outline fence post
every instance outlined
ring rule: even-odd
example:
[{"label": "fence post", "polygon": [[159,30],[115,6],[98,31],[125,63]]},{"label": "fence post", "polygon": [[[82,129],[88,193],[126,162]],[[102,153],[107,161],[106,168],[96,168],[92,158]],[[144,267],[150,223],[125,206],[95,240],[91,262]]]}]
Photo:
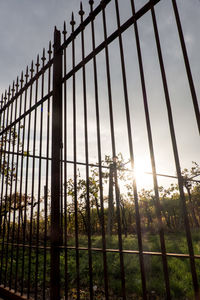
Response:
[{"label": "fence post", "polygon": [[52,155],[51,178],[51,270],[50,277],[51,275],[50,300],[60,299],[60,252],[59,247],[61,243],[61,237],[62,239],[60,222],[61,218],[60,204],[61,200],[61,169],[62,135],[62,50],[59,51],[60,46],[61,42],[61,37],[60,33],[55,26],[54,37],[54,51],[53,74],[53,94],[52,117]]}]

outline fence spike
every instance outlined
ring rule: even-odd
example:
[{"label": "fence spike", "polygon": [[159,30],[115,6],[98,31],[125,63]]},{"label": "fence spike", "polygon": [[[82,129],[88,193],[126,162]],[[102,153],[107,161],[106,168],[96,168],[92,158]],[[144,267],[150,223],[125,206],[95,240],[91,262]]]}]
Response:
[{"label": "fence spike", "polygon": [[83,10],[82,0],[80,3],[80,10]]},{"label": "fence spike", "polygon": [[64,20],[63,28],[63,32],[62,32],[64,36],[64,39],[67,33],[66,28],[66,22]]},{"label": "fence spike", "polygon": [[29,69],[28,71],[28,67],[27,65],[25,76],[26,80],[26,84],[27,83],[29,75],[28,73]]},{"label": "fence spike", "polygon": [[5,90],[5,94],[4,99],[6,103],[7,97],[7,90]]},{"label": "fence spike", "polygon": [[37,68],[37,73],[40,65],[39,60],[39,53],[37,56],[37,60],[36,64],[35,64]]},{"label": "fence spike", "polygon": [[23,85],[24,80],[23,77],[23,70],[21,73],[21,78],[20,80],[21,84],[21,88]]},{"label": "fence spike", "polygon": [[45,54],[45,48],[43,48],[43,53],[41,58],[43,65],[42,63],[43,67],[46,59]]},{"label": "fence spike", "polygon": [[9,84],[8,93],[8,101],[10,99],[11,93],[11,88]]},{"label": "fence spike", "polygon": [[33,65],[33,60],[32,60],[30,72],[31,72],[31,78],[33,75],[34,70]]},{"label": "fence spike", "polygon": [[50,40],[49,43],[49,48],[47,52],[49,55],[49,61],[51,58],[52,51],[51,47],[52,49],[51,42]]},{"label": "fence spike", "polygon": [[18,91],[19,83],[19,79],[17,75],[16,85],[15,83],[16,89],[16,93]]},{"label": "fence spike", "polygon": [[71,20],[70,25],[72,25],[72,28],[76,23],[74,19],[74,13],[72,12]]},{"label": "fence spike", "polygon": [[3,94],[2,92],[1,99],[1,109],[3,105],[4,100],[3,102]]},{"label": "fence spike", "polygon": [[83,9],[82,0],[80,3],[80,8],[79,15],[82,17],[85,13]]},{"label": "fence spike", "polygon": [[[1,108],[2,108],[4,104],[3,94],[2,92],[1,101]],[[3,125],[2,124],[1,129],[3,129]],[[0,123],[0,125],[1,125],[1,124]]]},{"label": "fence spike", "polygon": [[15,87],[15,82],[13,80],[12,90],[11,88],[12,93],[12,97],[14,95]]}]

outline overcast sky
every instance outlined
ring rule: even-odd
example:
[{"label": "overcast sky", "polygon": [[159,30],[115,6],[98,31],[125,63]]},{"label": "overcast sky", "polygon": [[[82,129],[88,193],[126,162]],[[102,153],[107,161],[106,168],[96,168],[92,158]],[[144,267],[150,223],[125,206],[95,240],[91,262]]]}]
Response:
[{"label": "overcast sky", "polygon": [[[43,47],[47,48],[49,42],[53,37],[54,25],[62,31],[64,19],[69,26],[72,10],[75,14],[75,20],[79,20],[78,12],[80,3],[78,0],[0,0],[0,38],[1,42],[0,53],[0,91],[3,92],[30,63],[32,59],[36,59],[38,53],[41,54]],[[189,88],[186,76],[172,8],[171,0],[161,0],[156,9],[160,36],[172,104],[173,112],[182,167],[190,167],[193,160],[199,162],[199,151],[200,145]],[[149,101],[155,149],[158,168],[158,172],[174,175],[175,171],[170,141],[164,97],[157,56],[150,12],[138,22],[141,41],[142,53],[144,62],[147,90]],[[146,161],[144,157],[149,156],[148,151],[144,114],[142,102],[141,89],[138,67],[133,30],[129,29],[123,36],[126,61],[129,96],[135,100],[130,105],[134,136],[135,152],[140,162],[144,161],[149,172],[149,157]],[[177,0],[193,75],[198,99],[200,95],[200,41],[199,37],[200,23],[200,0]],[[123,136],[125,125],[122,121],[122,113],[124,108],[120,106],[119,95],[123,95],[121,80],[121,70],[119,66],[119,52],[116,40],[110,47],[110,53],[116,53],[111,56],[111,66],[113,85],[113,96],[116,100],[117,105],[114,109],[116,120],[116,131]],[[112,33],[116,25],[114,6],[113,0],[107,10],[108,33]],[[119,0],[122,24],[131,15],[130,0]],[[117,152],[126,153],[127,142],[123,143],[120,136],[117,141]],[[136,0],[136,11],[148,1],[142,0]],[[101,28],[96,25],[97,41],[101,42]],[[105,74],[99,70],[100,85],[104,84],[103,79]],[[83,6],[88,12],[88,1],[83,0]],[[105,128],[102,124],[102,132],[106,131],[107,125],[105,121]],[[98,56],[102,64],[105,56]],[[107,108],[102,105],[102,110]],[[95,5],[100,2],[96,0]]]}]

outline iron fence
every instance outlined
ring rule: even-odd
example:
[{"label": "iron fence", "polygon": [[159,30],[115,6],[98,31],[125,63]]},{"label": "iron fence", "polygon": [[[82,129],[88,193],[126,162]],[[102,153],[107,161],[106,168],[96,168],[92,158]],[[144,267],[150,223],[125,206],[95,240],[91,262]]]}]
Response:
[{"label": "iron fence", "polygon": [[[84,18],[85,13],[81,4],[79,14],[79,24],[77,28],[73,13],[68,30],[64,22],[61,42],[61,33],[55,27],[53,50],[50,42],[48,52],[43,50],[42,56],[23,73],[2,96],[0,114],[1,131],[0,136],[1,195],[0,200],[1,236],[0,295],[6,299],[153,299],[184,299],[184,293],[199,300],[199,274],[197,267],[200,256],[194,245],[194,230],[199,230],[198,197],[193,200],[191,183],[196,183],[196,191],[200,183],[194,177],[198,172],[191,177],[184,176],[181,167],[177,141],[177,119],[174,120],[175,102],[171,98],[166,69],[157,16],[155,10],[165,4],[159,0],[146,1],[142,7],[136,10],[134,0],[130,0],[129,16],[122,23],[120,12],[121,3],[117,0],[103,0],[94,8],[94,1],[90,0],[88,17]],[[170,13],[174,19],[173,30],[177,32],[177,45],[180,41],[180,57],[185,66],[185,74],[190,91],[194,110],[194,118],[197,125],[196,132],[200,129],[199,107],[180,18],[176,0],[172,0]],[[165,130],[161,134],[166,134],[167,146],[163,155],[174,163],[176,176],[159,174],[157,160],[159,150],[154,133],[159,135],[158,127],[155,131],[155,118]],[[156,61],[152,75],[156,79],[153,96],[148,84],[153,78],[148,77],[148,64],[145,69],[145,51],[141,25],[146,16],[148,17],[147,27],[151,38],[149,46],[155,49],[154,57],[148,58]],[[142,176],[149,176],[151,181],[151,190],[138,189],[138,177],[135,167],[138,155],[137,146],[142,153],[142,160],[147,158],[151,167],[150,173]],[[191,288],[189,292],[178,290],[174,284],[175,269],[172,262],[178,265],[180,261],[185,266],[190,265],[188,281]],[[170,191],[174,202],[171,209],[175,211],[172,215],[164,207],[164,201],[170,200],[164,188],[160,187],[160,178],[167,178],[175,183]],[[168,239],[176,231],[175,240],[185,232],[187,249],[169,250]],[[141,144],[137,144],[137,129],[143,140]],[[156,240],[156,246],[151,244],[152,235]],[[163,112],[163,123],[158,115]],[[154,276],[160,277],[158,285]],[[177,198],[180,204],[173,206]],[[143,178],[143,188],[147,184]],[[157,113],[151,113],[156,107]],[[177,274],[176,281],[180,281]]]}]

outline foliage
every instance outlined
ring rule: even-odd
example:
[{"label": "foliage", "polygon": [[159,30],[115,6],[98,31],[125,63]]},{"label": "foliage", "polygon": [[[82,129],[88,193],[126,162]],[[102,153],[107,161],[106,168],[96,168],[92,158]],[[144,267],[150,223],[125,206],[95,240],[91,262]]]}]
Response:
[{"label": "foliage", "polygon": [[[18,151],[21,152],[22,150],[22,144],[20,140],[20,136],[18,135],[16,130],[15,127],[10,129],[10,131],[2,135],[0,143],[0,174],[2,174],[5,178],[5,183],[9,185],[16,179],[16,163],[9,161],[9,151],[13,150],[17,142],[18,142],[18,147],[19,147]],[[20,129],[23,128],[23,124],[22,126],[21,124]],[[2,126],[2,130],[4,129]]]},{"label": "foliage", "polygon": [[[192,299],[193,289],[189,262],[187,259],[170,257],[168,261],[170,276],[170,282],[172,299]],[[159,299],[165,299],[165,289],[164,284],[162,262],[161,257],[148,255],[144,257],[147,283],[147,290],[149,295],[154,294]],[[124,254],[124,262],[125,266],[127,299],[137,300],[142,296],[142,291],[139,259],[137,255],[133,254]],[[119,255],[118,253],[107,252],[107,261],[109,281],[109,289],[110,299],[120,299],[121,295],[121,281]],[[92,252],[93,280],[95,299],[104,299],[104,272],[102,254],[97,251]],[[89,292],[88,288],[89,284],[88,255],[88,251],[79,251],[80,267],[80,279],[81,299],[89,299]],[[67,269],[68,279],[67,277],[69,296],[76,298],[76,251],[70,248],[67,252]],[[187,245],[184,232],[179,234],[168,234],[166,237],[166,243],[167,251],[172,252],[176,251],[180,253],[187,253]],[[16,249],[13,254],[13,264],[12,283],[15,284],[15,278],[16,262],[18,262],[18,283],[20,286],[22,279],[22,273],[21,273],[23,257],[23,251],[19,249],[18,256],[18,260]],[[37,278],[39,295],[42,292],[43,283],[44,251],[39,249],[38,264],[38,271]],[[32,248],[31,257],[31,275],[30,280],[31,292],[34,294],[36,253]],[[61,251],[60,259],[61,273],[61,288],[64,294],[65,280],[65,252]],[[124,249],[134,249],[137,244],[137,236],[133,235],[123,239]],[[158,235],[147,235],[145,240],[146,248],[153,249],[157,249]],[[28,276],[29,270],[29,250],[26,249],[24,259],[24,270],[23,281],[26,288]],[[118,236],[112,236],[112,239],[107,239],[107,247],[115,249],[118,247]],[[50,253],[47,250],[46,277],[46,288],[49,288]],[[100,247],[100,242],[99,237],[93,237],[93,247]],[[81,246],[86,245],[86,237],[80,236]],[[10,262],[7,267],[7,280],[9,280]],[[11,259],[11,249],[9,246],[8,258]],[[5,261],[3,267],[2,274],[5,275]],[[198,243],[194,242],[195,249],[198,247]],[[69,245],[73,244],[73,240],[69,240]],[[200,274],[198,271],[198,276],[200,280]]]},{"label": "foliage", "polygon": [[[123,156],[120,154],[116,163],[107,155],[102,165],[104,166],[102,174],[102,181],[104,212],[101,211],[100,194],[99,171],[97,168],[91,168],[89,179],[85,178],[79,173],[77,177],[77,183],[76,187],[77,197],[77,208],[79,232],[83,234],[87,232],[89,225],[93,234],[100,234],[102,226],[102,214],[104,217],[104,223],[109,235],[117,233],[119,214],[122,226],[122,233],[126,235],[135,233],[137,229],[136,226],[135,205],[133,189],[133,179],[130,171],[125,166]],[[161,221],[166,232],[173,232],[184,230],[184,223],[180,196],[177,184],[171,184],[168,188],[160,186],[159,191],[161,215]],[[186,202],[189,220],[191,228],[200,228],[200,183],[198,180],[194,181],[194,177],[199,176],[199,167],[197,163],[193,163],[191,170],[183,169],[183,179],[186,195]],[[156,211],[156,204],[154,192],[153,190],[142,189],[138,194],[139,202],[139,207],[142,230],[144,232],[156,233],[159,229]],[[68,200],[68,233],[71,234],[74,232],[75,197],[74,188],[74,181],[71,177],[66,183]],[[90,208],[90,225],[88,212]],[[117,195],[119,200],[117,205]],[[117,173],[117,182],[115,175]]]},{"label": "foliage", "polygon": [[[89,178],[78,172],[76,180],[76,188],[74,184],[74,178],[70,178],[65,184],[67,197],[67,243],[69,248],[67,252],[67,279],[69,298],[76,299],[76,283],[77,277],[76,252],[74,248],[76,244],[75,234],[75,226],[78,225],[78,235],[79,247],[88,248],[88,234],[90,229],[92,247],[102,249],[102,218],[104,218],[106,248],[114,250],[106,252],[108,270],[110,299],[118,299],[122,297],[119,253],[114,251],[119,248],[118,228],[120,219],[123,249],[128,251],[124,254],[124,258],[127,299],[142,299],[142,291],[139,258],[137,254],[138,244],[132,176],[125,164],[121,154],[116,163],[107,155],[102,163],[102,182],[103,198],[101,199],[99,168],[90,168]],[[161,212],[161,218],[165,234],[166,251],[170,253],[188,253],[187,242],[184,231],[181,203],[178,186],[172,183],[168,188],[159,186],[159,197]],[[46,221],[41,211],[40,220],[38,226],[34,213],[32,223],[25,208],[30,207],[34,208],[38,203],[26,195],[21,195],[17,193],[2,199],[1,207],[2,217],[7,221],[7,215],[9,211],[14,212],[21,217],[21,226],[17,227],[17,219],[14,224],[13,219],[5,227],[5,231],[14,230],[14,243],[22,241],[25,218],[27,235],[25,239],[26,244],[31,237],[34,244],[39,238],[39,245],[43,245],[46,225],[49,230],[49,214]],[[158,223],[155,202],[155,196],[153,190],[142,189],[138,194],[143,244],[144,251],[161,252],[158,231]],[[200,183],[192,179],[199,175],[199,166],[195,163],[191,170],[183,169],[183,178],[188,215],[192,233],[195,254],[199,254],[200,249],[198,232],[200,225]],[[188,259],[168,257],[172,299],[192,299],[193,290],[189,263]],[[162,261],[160,256],[145,255],[144,259],[147,282],[148,298],[165,299],[165,289],[164,285]],[[4,241],[4,250],[9,258],[7,266],[4,259],[2,265],[3,277],[7,267],[7,274],[10,273],[11,256],[13,260],[13,278],[15,278],[16,265],[18,260],[18,286],[24,280],[24,286],[27,286],[29,270],[29,247],[25,252],[24,256],[21,248],[12,250]],[[92,259],[93,281],[95,299],[104,299],[104,267],[101,251],[92,251]],[[88,251],[79,250],[81,299],[89,299],[89,274]],[[41,248],[38,252],[38,275],[35,274],[36,255],[37,251],[31,249],[31,290],[34,294],[34,284],[37,279],[39,292],[41,295],[44,278],[43,270],[44,260],[44,252]],[[61,288],[64,296],[66,279],[65,251],[60,249]],[[46,286],[49,290],[50,253],[47,251],[46,257],[47,261]],[[75,224],[75,208],[77,208],[78,224]],[[46,239],[47,247],[50,242],[48,233]],[[19,227],[19,240],[16,240],[18,229]],[[24,275],[21,271],[24,260]],[[109,222],[112,224],[109,231]],[[200,275],[198,271],[199,280]]]}]

